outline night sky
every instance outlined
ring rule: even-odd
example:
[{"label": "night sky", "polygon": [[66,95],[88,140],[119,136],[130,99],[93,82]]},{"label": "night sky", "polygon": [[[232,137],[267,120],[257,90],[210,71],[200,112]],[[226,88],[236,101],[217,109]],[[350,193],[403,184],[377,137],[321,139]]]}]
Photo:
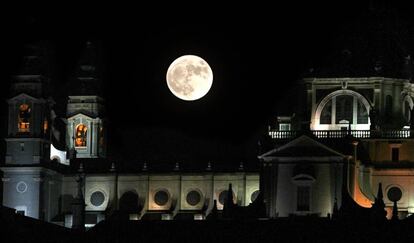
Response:
[{"label": "night sky", "polygon": [[[8,59],[1,74],[3,104],[7,96],[10,77],[16,71],[23,43],[40,40],[50,40],[51,72],[55,90],[54,98],[59,102],[57,109],[65,109],[65,88],[71,80],[84,43],[89,39],[100,47],[102,79],[108,112],[110,147],[114,155],[121,155],[128,160],[214,160],[218,161],[235,160],[253,160],[257,152],[255,145],[258,138],[268,123],[286,105],[286,97],[293,99],[298,91],[292,90],[297,81],[308,68],[324,62],[324,58],[335,48],[334,40],[341,32],[343,27],[368,10],[369,3],[331,3],[327,4],[303,3],[298,1],[288,4],[277,4],[273,6],[240,6],[229,8],[217,5],[209,7],[189,6],[179,10],[176,6],[161,11],[155,6],[147,8],[136,6],[109,7],[93,11],[80,8],[37,12],[15,10],[10,12],[10,16],[2,17],[7,24],[5,28],[5,44],[0,46],[3,61]],[[182,101],[171,94],[166,84],[165,75],[169,64],[176,58],[185,54],[193,54],[204,58],[214,71],[213,89],[204,97],[194,102]],[[389,6],[398,8],[402,16],[407,16],[407,6]],[[1,115],[5,115],[5,105]]]}]

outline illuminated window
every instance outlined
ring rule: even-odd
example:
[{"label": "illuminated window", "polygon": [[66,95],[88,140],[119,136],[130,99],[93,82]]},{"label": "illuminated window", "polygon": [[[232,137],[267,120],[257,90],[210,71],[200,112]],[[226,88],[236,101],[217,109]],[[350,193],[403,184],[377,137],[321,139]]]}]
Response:
[{"label": "illuminated window", "polygon": [[291,124],[287,123],[280,123],[279,126],[279,131],[290,131],[291,129]]},{"label": "illuminated window", "polygon": [[29,118],[30,120],[31,110],[28,104],[22,104],[19,108],[18,124],[18,128],[19,132],[29,132],[30,125]]},{"label": "illuminated window", "polygon": [[75,140],[75,146],[78,147],[86,147],[87,143],[87,127],[85,125],[81,124],[80,124],[76,127]]},{"label": "illuminated window", "polygon": [[48,129],[48,122],[46,118],[43,123],[43,130],[44,134],[46,134]]}]

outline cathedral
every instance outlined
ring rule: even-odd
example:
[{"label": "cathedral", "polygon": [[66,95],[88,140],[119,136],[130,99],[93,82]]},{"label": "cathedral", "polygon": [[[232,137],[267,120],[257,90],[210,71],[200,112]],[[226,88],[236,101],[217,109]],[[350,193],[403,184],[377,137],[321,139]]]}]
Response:
[{"label": "cathedral", "polygon": [[[120,170],[115,160],[107,158],[107,130],[108,122],[105,110],[105,99],[99,90],[100,81],[96,73],[96,46],[88,41],[84,46],[83,54],[78,63],[74,84],[68,92],[65,113],[57,113],[54,108],[56,104],[49,88],[52,80],[43,73],[45,62],[43,46],[35,45],[27,46],[20,71],[12,79],[8,100],[6,149],[0,168],[2,172],[2,205],[13,209],[19,214],[71,228],[92,227],[116,211],[126,212],[130,220],[206,220],[208,216],[222,211],[228,201],[235,205],[248,208],[260,199],[264,203],[265,213],[261,218],[289,217],[293,215],[303,216],[330,217],[348,195],[360,208],[371,208],[382,192],[388,219],[393,216],[392,207],[399,209],[397,217],[404,218],[414,213],[414,159],[413,108],[414,86],[412,76],[412,61],[407,49],[377,55],[384,45],[373,45],[362,53],[355,52],[352,45],[340,51],[336,65],[325,68],[313,68],[301,79],[295,91],[298,105],[292,104],[289,111],[282,111],[270,122],[255,168],[246,168],[242,163],[236,168],[218,168],[212,163],[204,164],[203,168],[187,169],[178,163],[172,163],[170,167],[158,169],[152,164],[143,163],[133,170]],[[369,36],[383,33],[385,29],[377,28]],[[360,65],[362,55],[373,57]]]}]

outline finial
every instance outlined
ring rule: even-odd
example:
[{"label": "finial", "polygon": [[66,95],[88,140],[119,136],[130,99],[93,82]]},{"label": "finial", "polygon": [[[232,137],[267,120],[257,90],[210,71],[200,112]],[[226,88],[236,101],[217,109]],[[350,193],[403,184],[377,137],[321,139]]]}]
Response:
[{"label": "finial", "polygon": [[116,170],[115,164],[116,163],[112,162],[110,170],[111,172],[115,172]]},{"label": "finial", "polygon": [[177,161],[175,164],[174,171],[178,171],[180,168],[179,169],[179,164]]},{"label": "finial", "polygon": [[244,170],[244,166],[242,160],[239,165],[239,169],[238,167],[239,170]]},{"label": "finial", "polygon": [[78,172],[80,173],[84,172],[83,164],[81,161],[79,165]]},{"label": "finial", "polygon": [[211,162],[208,162],[207,168],[206,169],[207,171],[211,171],[212,169]]}]

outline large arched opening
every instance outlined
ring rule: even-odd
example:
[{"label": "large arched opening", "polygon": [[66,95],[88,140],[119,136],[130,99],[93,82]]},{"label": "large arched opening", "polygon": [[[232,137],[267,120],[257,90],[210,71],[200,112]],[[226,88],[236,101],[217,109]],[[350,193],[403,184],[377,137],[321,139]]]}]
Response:
[{"label": "large arched opening", "polygon": [[312,124],[312,130],[347,130],[349,127],[353,130],[370,130],[370,123],[369,112],[371,106],[367,99],[357,92],[350,90],[338,90],[331,93],[321,100],[315,112]]}]

